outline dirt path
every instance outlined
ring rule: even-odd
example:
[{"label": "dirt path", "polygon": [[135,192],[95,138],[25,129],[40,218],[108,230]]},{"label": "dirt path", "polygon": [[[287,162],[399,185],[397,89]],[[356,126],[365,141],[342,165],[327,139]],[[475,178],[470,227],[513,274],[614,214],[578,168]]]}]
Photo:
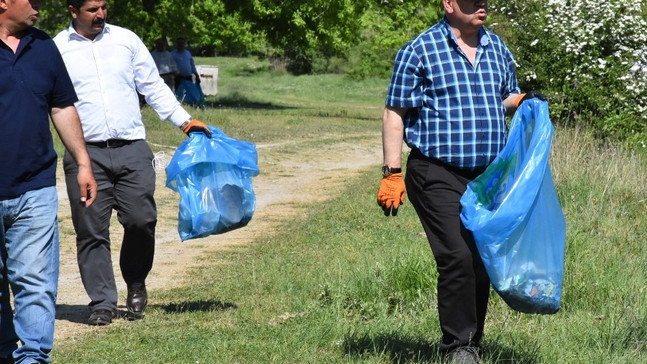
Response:
[{"label": "dirt path", "polygon": [[[346,179],[353,177],[359,170],[374,166],[377,174],[382,160],[380,134],[357,135],[352,144],[347,142],[338,142],[331,138],[326,144],[317,139],[317,145],[324,145],[315,149],[302,147],[312,141],[293,141],[277,144],[257,145],[261,173],[252,180],[257,200],[257,206],[253,219],[246,227],[223,234],[181,242],[177,230],[178,196],[164,185],[166,176],[163,172],[158,175],[156,197],[159,218],[156,234],[156,254],[153,269],[146,282],[149,292],[159,289],[167,289],[182,283],[184,272],[190,267],[199,264],[198,259],[202,255],[234,245],[251,243],[258,235],[271,231],[279,223],[298,215],[301,203],[325,200],[335,196]],[[62,340],[73,340],[91,331],[102,329],[85,325],[89,313],[87,305],[89,300],[83,288],[76,263],[74,236],[63,177],[59,174],[59,215],[61,235],[61,259],[55,340],[55,345]],[[126,290],[117,265],[121,237],[119,224],[113,216],[112,226],[113,264],[120,293],[119,310],[124,314]],[[117,318],[112,325],[127,325],[128,321]],[[167,161],[172,157],[173,150],[169,149],[165,151]],[[148,304],[155,304],[153,299]]]}]

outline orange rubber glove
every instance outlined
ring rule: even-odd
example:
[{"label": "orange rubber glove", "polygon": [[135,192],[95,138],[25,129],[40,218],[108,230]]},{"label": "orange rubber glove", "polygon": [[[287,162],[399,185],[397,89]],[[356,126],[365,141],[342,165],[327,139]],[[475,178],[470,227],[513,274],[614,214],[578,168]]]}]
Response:
[{"label": "orange rubber glove", "polygon": [[379,206],[381,206],[386,216],[392,215],[396,217],[399,206],[405,202],[405,185],[402,173],[394,173],[383,178],[377,195],[377,202]]},{"label": "orange rubber glove", "polygon": [[517,108],[525,101],[529,99],[536,98],[545,101],[547,100],[546,96],[541,93],[541,92],[533,90],[527,93],[522,93],[517,96],[514,101],[514,107]]},{"label": "orange rubber glove", "polygon": [[181,126],[184,133],[188,135],[191,132],[200,132],[204,133],[207,137],[211,138],[211,133],[207,125],[200,121],[196,119],[193,119],[185,125]]}]

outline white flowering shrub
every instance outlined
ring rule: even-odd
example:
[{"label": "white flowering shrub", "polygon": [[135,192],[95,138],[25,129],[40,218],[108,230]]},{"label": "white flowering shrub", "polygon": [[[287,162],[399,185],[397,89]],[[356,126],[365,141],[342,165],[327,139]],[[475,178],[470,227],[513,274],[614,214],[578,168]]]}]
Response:
[{"label": "white flowering shrub", "polygon": [[644,146],[647,140],[647,23],[644,11],[647,1],[630,2],[619,0],[600,1],[580,0],[491,0],[489,28],[502,36],[513,53],[517,64],[518,79],[524,91],[536,89],[548,96],[553,120],[566,124],[582,123],[593,127],[601,137],[619,138]]}]

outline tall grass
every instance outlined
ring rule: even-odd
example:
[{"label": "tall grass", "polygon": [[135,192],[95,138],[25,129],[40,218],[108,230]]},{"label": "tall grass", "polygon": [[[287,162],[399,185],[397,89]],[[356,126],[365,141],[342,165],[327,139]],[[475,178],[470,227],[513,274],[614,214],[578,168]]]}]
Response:
[{"label": "tall grass", "polygon": [[[228,249],[204,258],[204,264],[187,272],[184,287],[150,292],[150,304],[146,319],[123,325],[112,325],[74,342],[59,342],[53,354],[53,363],[437,363],[440,332],[436,310],[435,265],[424,234],[411,205],[406,202],[396,218],[385,218],[374,202],[379,179],[373,167],[356,178],[347,180],[346,187],[330,200],[306,206],[306,212],[257,238],[253,244]],[[647,249],[644,244],[647,239],[647,171],[645,159],[621,147],[598,145],[585,131],[559,129],[556,134],[551,161],[556,186],[568,224],[566,264],[561,312],[550,316],[526,315],[513,311],[493,292],[486,324],[484,363],[647,363]],[[238,137],[247,136],[257,142],[276,142],[284,139],[314,141],[322,135],[336,135],[341,139],[379,129],[379,111],[382,100],[377,80],[361,85],[339,78],[277,76],[265,71],[242,75],[230,69],[231,84],[223,89],[223,105],[195,113],[219,122],[225,130]],[[274,91],[274,85],[291,85],[293,91]],[[334,84],[323,94],[314,85]],[[236,84],[256,87],[230,92]],[[337,89],[347,90],[336,98],[332,93]],[[372,98],[365,99],[364,90],[372,90]],[[210,101],[218,105],[221,95]]]}]

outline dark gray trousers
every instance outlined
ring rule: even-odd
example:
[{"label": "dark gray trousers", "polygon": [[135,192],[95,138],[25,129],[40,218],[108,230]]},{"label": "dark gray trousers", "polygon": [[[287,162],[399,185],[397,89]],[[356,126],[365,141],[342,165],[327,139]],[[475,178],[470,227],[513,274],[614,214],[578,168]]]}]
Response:
[{"label": "dark gray trousers", "polygon": [[463,225],[460,219],[461,206],[459,201],[468,183],[482,171],[462,171],[448,166],[438,161],[427,158],[417,151],[412,151],[407,163],[405,180],[408,196],[418,215],[426,234],[437,264],[438,278],[438,311],[442,334],[441,351],[446,352],[459,346],[470,345],[480,346],[489,296],[489,286],[490,282],[474,242],[472,234]]},{"label": "dark gray trousers", "polygon": [[110,247],[110,222],[113,209],[117,211],[117,219],[123,227],[123,237],[119,263],[121,272],[126,284],[144,283],[153,263],[157,214],[154,198],[155,182],[155,174],[152,164],[153,154],[145,140],[138,140],[130,144],[115,148],[106,148],[89,145],[87,147],[92,163],[93,172],[98,185],[97,199],[89,208],[81,206],[78,182],[76,178],[78,168],[68,152],[64,158],[64,166],[68,196],[70,201],[73,224],[77,235],[77,258],[82,281],[86,291],[91,300],[89,305],[92,310],[100,309],[117,310],[118,295],[112,263]]}]

